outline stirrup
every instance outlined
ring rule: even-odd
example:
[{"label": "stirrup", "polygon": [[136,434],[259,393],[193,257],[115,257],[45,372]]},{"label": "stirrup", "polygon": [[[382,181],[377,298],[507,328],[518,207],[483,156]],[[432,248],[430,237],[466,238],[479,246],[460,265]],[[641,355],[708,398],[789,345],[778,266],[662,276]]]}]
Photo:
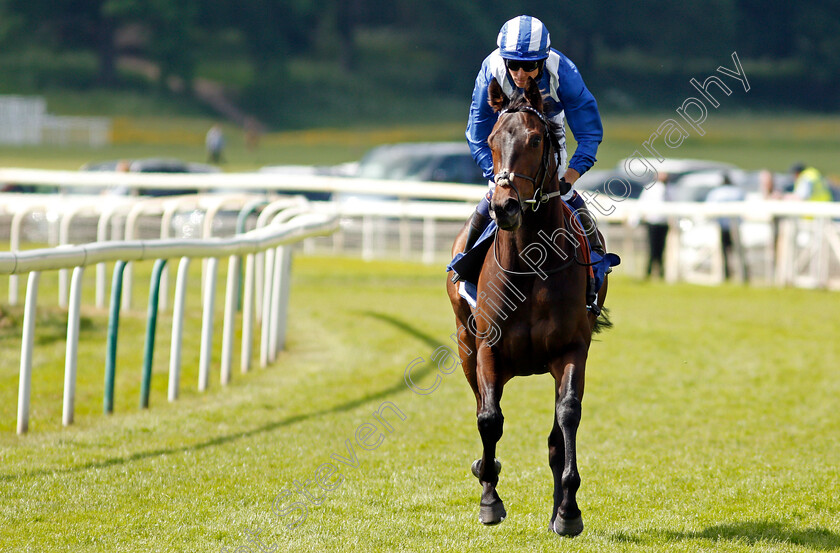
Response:
[{"label": "stirrup", "polygon": [[595,284],[594,278],[588,278],[587,287],[587,303],[586,308],[597,317],[601,314],[601,309],[598,305],[598,290],[594,290]]}]

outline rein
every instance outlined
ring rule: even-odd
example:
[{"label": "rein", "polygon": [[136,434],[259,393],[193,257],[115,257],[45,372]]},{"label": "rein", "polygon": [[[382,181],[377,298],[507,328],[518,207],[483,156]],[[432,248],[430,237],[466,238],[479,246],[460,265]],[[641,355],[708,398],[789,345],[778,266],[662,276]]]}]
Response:
[{"label": "rein", "polygon": [[[552,147],[559,150],[559,145],[550,130],[548,122],[542,113],[530,106],[521,106],[513,110],[504,109],[500,114],[515,113],[521,111],[528,111],[536,115],[543,124],[544,131],[543,137],[549,141],[550,147],[544,147],[540,168],[534,177],[517,173],[511,173],[504,171],[496,176],[496,183],[506,178],[513,189],[521,206],[522,202],[519,191],[514,182],[515,178],[524,179],[534,184],[536,188],[533,198],[523,201],[531,206],[532,211],[536,212],[542,204],[546,203],[553,198],[564,195],[567,191],[559,190],[548,193],[542,193],[548,174],[549,157]],[[496,265],[506,274],[521,276],[548,275],[557,273],[566,269],[576,263],[581,266],[589,267],[595,263],[584,263],[577,259],[577,247],[571,259],[556,268],[539,273],[535,271],[516,271],[505,269],[498,260],[498,229],[497,227],[493,241],[493,254]],[[560,165],[559,160],[552,175],[551,180],[555,179],[559,170]],[[536,178],[541,173],[543,173],[543,177],[538,187]],[[524,216],[524,209],[520,206],[520,210]]]},{"label": "rein", "polygon": [[575,263],[586,266],[591,265],[589,264],[581,263],[577,258],[577,248],[575,248],[575,253],[570,260],[556,268],[539,273],[536,271],[519,271],[509,270],[503,267],[499,261],[498,256],[498,229],[497,227],[493,241],[493,254],[496,265],[506,274],[520,276],[534,276],[542,274],[549,275],[563,271]]}]

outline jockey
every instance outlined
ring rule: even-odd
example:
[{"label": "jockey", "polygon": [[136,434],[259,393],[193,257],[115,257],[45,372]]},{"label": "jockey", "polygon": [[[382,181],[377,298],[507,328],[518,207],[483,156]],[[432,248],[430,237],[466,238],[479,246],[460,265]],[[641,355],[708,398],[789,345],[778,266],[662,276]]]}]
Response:
[{"label": "jockey", "polygon": [[[561,170],[565,169],[560,188],[565,184],[570,189],[562,197],[579,215],[593,250],[603,256],[604,249],[598,236],[594,218],[590,216],[583,200],[570,186],[595,163],[598,146],[603,136],[602,123],[595,99],[584,83],[574,63],[561,53],[551,48],[549,32],[538,18],[523,15],[510,20],[503,25],[497,39],[498,47],[483,62],[475,82],[466,135],[474,159],[489,182],[490,190],[479,204],[470,222],[465,251],[472,247],[488,223],[490,199],[495,185],[492,155],[487,140],[499,116],[488,103],[488,86],[494,77],[507,96],[526,86],[529,77],[534,78],[543,94],[545,115],[557,123]],[[577,142],[577,147],[566,169],[565,126],[566,119]]]}]

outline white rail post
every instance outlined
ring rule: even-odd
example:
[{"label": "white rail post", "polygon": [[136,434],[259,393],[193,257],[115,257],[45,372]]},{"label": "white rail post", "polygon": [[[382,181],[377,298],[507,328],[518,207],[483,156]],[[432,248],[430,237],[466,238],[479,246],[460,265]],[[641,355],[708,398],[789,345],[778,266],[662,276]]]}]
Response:
[{"label": "white rail post", "polygon": [[[91,206],[75,206],[65,212],[60,214],[58,243],[59,247],[69,245],[70,243],[70,232],[73,220],[82,212],[91,210]],[[58,298],[59,307],[64,308],[68,308],[68,293],[70,274],[68,269],[60,269],[58,273],[59,283],[59,300]]]},{"label": "white rail post", "polygon": [[375,225],[373,216],[369,215],[364,215],[362,221],[362,258],[367,261],[369,261],[375,258],[375,248],[374,241]]},{"label": "white rail post", "polygon": [[285,333],[285,329],[281,327],[281,318],[285,312],[284,299],[284,287],[288,286],[288,271],[290,254],[288,245],[276,248],[274,274],[273,274],[270,311],[270,317],[264,320],[263,327],[268,327],[269,339],[269,347],[268,360],[272,362],[276,361],[278,352],[281,347],[280,340]]},{"label": "white rail post", "polygon": [[[25,217],[34,212],[38,209],[42,209],[42,206],[29,206],[15,213],[11,221],[10,236],[10,251],[20,251],[20,246],[22,231],[22,227]],[[19,285],[19,276],[15,274],[9,275],[9,305],[18,305]]]},{"label": "white rail post", "polygon": [[20,372],[18,404],[17,434],[24,434],[28,432],[30,407],[32,361],[34,338],[34,330],[40,272],[34,271],[29,273],[26,295],[21,351]]},{"label": "white rail post", "polygon": [[69,304],[67,340],[65,362],[65,372],[62,422],[65,427],[72,424],[74,420],[74,413],[78,346],[80,326],[80,307],[81,301],[82,279],[84,272],[84,267],[79,266],[74,269],[71,280]]},{"label": "white rail post", "polygon": [[[174,202],[164,204],[164,210],[161,219],[161,224],[160,237],[163,239],[171,237],[171,230],[172,226],[171,222],[179,206],[178,202]],[[169,308],[169,264],[163,268],[160,285],[159,308],[164,311]]]},{"label": "white rail post", "polygon": [[[107,267],[105,262],[101,262],[96,265],[95,306],[103,310],[105,306],[107,287]],[[117,210],[117,206],[112,206],[105,210],[98,220],[97,227],[97,242],[105,242],[109,240],[109,232],[111,225],[112,219],[115,215]]]},{"label": "white rail post", "polygon": [[180,261],[176,278],[176,285],[173,315],[168,392],[168,401],[173,402],[178,398],[181,367],[181,356],[187,281],[190,259],[183,256]]},{"label": "white rail post", "polygon": [[263,291],[262,296],[261,342],[260,345],[260,366],[264,368],[267,367],[270,360],[270,340],[272,295],[274,277],[276,252],[274,247],[264,251],[264,276],[262,284]]},{"label": "white rail post", "polygon": [[423,263],[428,264],[433,263],[435,255],[435,220],[431,217],[425,217],[423,224],[423,250],[422,259]]},{"label": "white rail post", "polygon": [[829,275],[830,255],[829,245],[828,241],[829,219],[825,217],[819,217],[816,221],[816,233],[815,272],[816,286],[824,289],[828,288]]},{"label": "white rail post", "polygon": [[410,221],[405,211],[408,202],[406,198],[402,198],[400,201],[402,211],[399,222],[399,241],[400,257],[403,259],[408,259],[410,255],[410,245],[411,241],[410,232]]},{"label": "white rail post", "polygon": [[212,348],[213,328],[218,267],[218,258],[208,258],[205,277],[203,280],[204,284],[204,294],[201,337],[198,391],[204,391],[208,388],[210,367],[212,356]]},{"label": "white rail post", "polygon": [[682,241],[682,232],[679,223],[679,218],[672,216],[668,218],[669,229],[667,234],[665,248],[665,258],[663,270],[665,281],[669,283],[677,283],[682,277],[680,253],[680,245]]},{"label": "white rail post", "polygon": [[253,253],[246,256],[246,265],[244,279],[244,287],[242,311],[242,331],[241,354],[241,372],[245,373],[250,370],[253,353],[253,331],[255,303],[255,287],[256,257]]},{"label": "white rail post", "polygon": [[291,270],[293,253],[291,245],[280,247],[279,264],[281,276],[278,296],[275,302],[278,307],[274,331],[273,335],[275,339],[273,346],[273,360],[276,360],[279,351],[283,350],[285,346],[287,327],[287,316],[291,283]]},{"label": "white rail post", "polygon": [[222,385],[226,385],[230,382],[232,370],[233,350],[235,319],[237,306],[238,286],[238,278],[240,262],[239,256],[234,255],[229,257],[226,286],[225,305],[221,357],[221,372],[220,379]]}]

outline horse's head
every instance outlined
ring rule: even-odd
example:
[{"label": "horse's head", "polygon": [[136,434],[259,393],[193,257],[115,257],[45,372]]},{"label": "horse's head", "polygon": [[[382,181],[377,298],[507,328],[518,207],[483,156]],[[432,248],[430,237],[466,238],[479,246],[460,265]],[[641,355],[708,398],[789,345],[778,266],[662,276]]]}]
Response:
[{"label": "horse's head", "polygon": [[524,202],[535,197],[540,186],[538,178],[545,179],[549,165],[548,153],[551,137],[547,122],[543,114],[542,96],[534,79],[529,79],[523,94],[514,96],[512,100],[505,95],[497,81],[493,79],[488,88],[488,102],[500,115],[488,140],[492,153],[496,178],[496,187],[490,206],[500,229],[514,231],[521,226]]}]

